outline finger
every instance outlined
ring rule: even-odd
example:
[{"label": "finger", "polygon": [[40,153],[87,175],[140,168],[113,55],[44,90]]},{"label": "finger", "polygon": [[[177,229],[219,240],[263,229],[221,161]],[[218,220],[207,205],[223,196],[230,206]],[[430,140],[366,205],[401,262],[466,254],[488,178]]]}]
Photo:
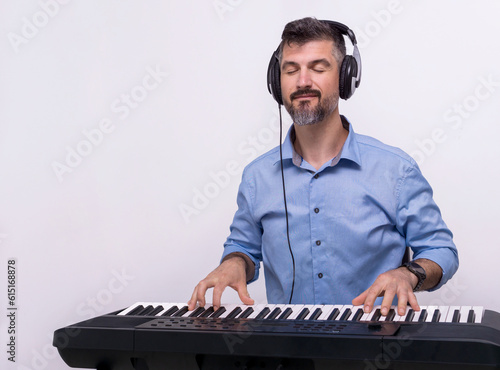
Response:
[{"label": "finger", "polygon": [[416,296],[412,291],[409,295],[408,300],[412,309],[416,311],[420,311],[420,307],[417,300]]},{"label": "finger", "polygon": [[254,301],[250,296],[245,283],[243,286],[238,289],[237,290],[240,300],[246,305],[253,305],[254,303]]},{"label": "finger", "polygon": [[215,312],[221,305],[221,300],[222,294],[224,290],[224,287],[221,288],[220,286],[215,286],[213,290],[213,298],[212,302],[214,310]]},{"label": "finger", "polygon": [[368,293],[368,290],[365,290],[365,291],[356,297],[352,300],[352,304],[355,306],[363,305],[365,301],[366,297]]},{"label": "finger", "polygon": [[396,291],[392,288],[390,288],[385,291],[383,300],[382,302],[380,311],[383,316],[386,316],[391,308],[393,300],[396,295]]},{"label": "finger", "polygon": [[196,286],[189,301],[187,302],[188,306],[188,310],[191,311],[195,309],[196,308],[197,300],[197,286]]},{"label": "finger", "polygon": [[382,291],[374,285],[373,285],[368,289],[367,294],[364,303],[364,309],[365,313],[371,312],[374,306],[376,298],[381,295]]},{"label": "finger", "polygon": [[195,305],[197,302],[200,307],[204,307],[206,303],[205,300],[205,295],[208,288],[208,286],[202,281],[197,285],[196,290]]},{"label": "finger", "polygon": [[402,316],[403,315],[405,314],[407,308],[408,300],[408,294],[405,292],[400,292],[398,295],[398,302],[397,306],[398,314]]}]

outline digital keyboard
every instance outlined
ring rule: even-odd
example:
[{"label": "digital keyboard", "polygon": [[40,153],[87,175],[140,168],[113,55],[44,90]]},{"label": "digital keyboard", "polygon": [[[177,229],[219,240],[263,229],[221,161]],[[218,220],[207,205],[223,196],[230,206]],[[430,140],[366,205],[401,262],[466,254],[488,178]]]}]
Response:
[{"label": "digital keyboard", "polygon": [[455,369],[500,369],[500,313],[477,306],[422,306],[419,312],[408,307],[404,315],[399,315],[393,306],[386,316],[381,315],[379,305],[369,313],[364,313],[361,306],[343,305],[313,305],[259,304],[251,306],[228,304],[215,310],[210,306],[189,311],[185,303],[138,302],[128,308],[62,328],[55,332],[53,342],[65,362],[71,367],[103,370],[216,369],[373,369],[438,370]]}]

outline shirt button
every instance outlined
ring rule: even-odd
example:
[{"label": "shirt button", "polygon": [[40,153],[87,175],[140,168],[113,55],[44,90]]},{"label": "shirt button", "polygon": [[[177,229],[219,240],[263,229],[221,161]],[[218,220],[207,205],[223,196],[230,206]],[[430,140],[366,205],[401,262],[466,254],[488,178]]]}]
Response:
[{"label": "shirt button", "polygon": [[321,245],[321,241],[319,240],[317,240],[316,243],[317,246],[320,246]]},{"label": "shirt button", "polygon": [[319,213],[319,208],[315,208],[314,211],[315,213]]},{"label": "shirt button", "polygon": [[319,273],[318,276],[320,279],[324,276],[323,275],[322,273]]},{"label": "shirt button", "polygon": [[319,174],[316,174],[314,177],[314,179],[317,179],[319,176]]}]

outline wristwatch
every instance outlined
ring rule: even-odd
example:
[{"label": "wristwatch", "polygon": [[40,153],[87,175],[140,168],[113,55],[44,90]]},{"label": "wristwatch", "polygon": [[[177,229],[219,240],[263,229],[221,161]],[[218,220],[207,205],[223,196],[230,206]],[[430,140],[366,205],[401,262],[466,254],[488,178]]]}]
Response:
[{"label": "wristwatch", "polygon": [[404,264],[402,265],[405,267],[411,272],[416,275],[418,279],[418,283],[417,284],[413,290],[415,292],[419,290],[423,284],[426,278],[426,273],[424,269],[418,264],[415,262],[411,261]]}]

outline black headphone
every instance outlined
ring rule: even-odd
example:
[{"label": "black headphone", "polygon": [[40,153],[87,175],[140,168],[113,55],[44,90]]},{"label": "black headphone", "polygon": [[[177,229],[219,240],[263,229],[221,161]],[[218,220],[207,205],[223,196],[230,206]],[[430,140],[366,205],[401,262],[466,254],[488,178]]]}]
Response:
[{"label": "black headphone", "polygon": [[[342,34],[348,36],[354,46],[353,55],[346,55],[342,62],[339,73],[339,97],[346,100],[353,95],[356,89],[360,85],[361,75],[361,60],[359,51],[357,45],[356,38],[353,31],[343,24],[338,22],[326,20],[320,20],[335,29]],[[283,105],[283,101],[282,97],[280,79],[279,47],[273,54],[269,63],[267,75],[267,80],[268,90],[276,101],[281,105]]]}]

